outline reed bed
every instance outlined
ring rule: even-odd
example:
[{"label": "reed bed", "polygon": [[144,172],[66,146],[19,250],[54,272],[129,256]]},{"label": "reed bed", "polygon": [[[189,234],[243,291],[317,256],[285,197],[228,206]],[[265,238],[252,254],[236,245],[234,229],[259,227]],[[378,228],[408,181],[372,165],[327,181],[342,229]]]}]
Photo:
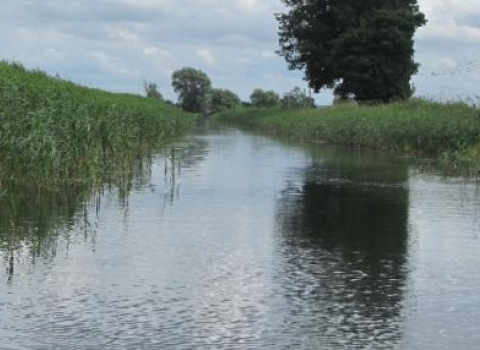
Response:
[{"label": "reed bed", "polygon": [[271,134],[295,138],[315,142],[321,142],[354,147],[364,147],[388,151],[407,156],[471,160],[480,159],[480,109],[461,102],[440,103],[418,99],[413,99],[408,101],[386,105],[366,106],[347,105],[335,106],[318,109],[306,109],[298,110],[243,108],[217,114],[216,119],[245,126]]},{"label": "reed bed", "polygon": [[31,71],[16,63],[0,62],[0,194],[11,184],[45,187],[61,184],[89,181],[105,171],[106,167],[114,167],[129,163],[146,150],[165,142],[171,138],[184,132],[193,125],[195,117],[160,101],[131,94],[118,94],[85,87],[60,79],[51,77],[40,71]]}]

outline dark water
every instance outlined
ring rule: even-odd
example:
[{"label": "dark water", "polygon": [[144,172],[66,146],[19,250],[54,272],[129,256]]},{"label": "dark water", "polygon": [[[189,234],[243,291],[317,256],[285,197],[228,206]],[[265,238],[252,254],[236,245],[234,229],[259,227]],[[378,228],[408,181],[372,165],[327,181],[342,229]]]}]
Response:
[{"label": "dark water", "polygon": [[421,174],[405,161],[370,153],[323,147],[300,147],[230,129],[202,129],[164,153],[132,165],[133,173],[115,185],[106,184],[103,190],[93,195],[75,189],[45,195],[12,192],[0,199],[0,349],[393,349],[478,349],[480,345],[480,187],[462,181]]}]

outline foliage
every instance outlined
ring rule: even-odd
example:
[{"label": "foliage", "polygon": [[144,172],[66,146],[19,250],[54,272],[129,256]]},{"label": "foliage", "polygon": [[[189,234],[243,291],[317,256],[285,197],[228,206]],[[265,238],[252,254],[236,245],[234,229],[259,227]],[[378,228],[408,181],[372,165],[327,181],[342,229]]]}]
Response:
[{"label": "foliage", "polygon": [[163,97],[158,88],[157,84],[152,82],[144,82],[144,88],[146,95],[146,97],[150,98],[154,98],[159,100],[163,100]]},{"label": "foliage", "polygon": [[115,166],[124,159],[126,154],[135,154],[184,131],[193,124],[194,118],[173,106],[168,106],[157,100],[129,94],[115,94],[96,89],[85,88],[64,80],[50,77],[39,71],[29,71],[18,64],[0,62],[0,193],[10,184],[43,187],[56,183],[76,183],[93,178],[107,167]]},{"label": "foliage", "polygon": [[279,33],[280,55],[284,57],[290,69],[305,69],[306,80],[316,92],[323,88],[335,88],[335,93],[347,98],[352,93],[357,101],[387,101],[408,99],[412,94],[410,78],[418,69],[418,65],[413,61],[414,49],[413,37],[416,30],[426,23],[425,17],[420,11],[416,0],[406,0],[402,1],[390,0],[375,1],[321,0],[282,0],[290,10],[286,13],[276,15],[280,28]]},{"label": "foliage", "polygon": [[231,91],[227,89],[220,89],[214,88],[210,90],[209,107],[209,111],[212,113],[216,113],[226,109],[231,109],[237,107],[241,104],[241,100],[236,94]]},{"label": "foliage", "polygon": [[284,95],[281,101],[282,106],[285,108],[302,108],[315,107],[315,103],[314,99],[306,95],[306,94],[300,87],[296,87]]},{"label": "foliage", "polygon": [[447,103],[443,104],[415,99],[386,105],[368,106],[343,105],[318,109],[304,109],[293,112],[285,109],[245,108],[218,114],[217,118],[264,131],[273,134],[303,139],[315,142],[322,142],[357,147],[367,147],[375,149],[389,150],[403,155],[443,157],[448,154],[459,154],[464,158],[480,159],[480,111],[463,103]]},{"label": "foliage", "polygon": [[250,94],[251,105],[257,107],[273,107],[278,106],[280,102],[280,98],[278,94],[272,90],[265,91],[257,88],[253,91],[251,95]]},{"label": "foliage", "polygon": [[186,67],[174,72],[172,76],[172,86],[177,94],[180,106],[186,111],[198,113],[206,112],[208,101],[208,95],[211,89],[211,81],[205,72],[188,67]]}]

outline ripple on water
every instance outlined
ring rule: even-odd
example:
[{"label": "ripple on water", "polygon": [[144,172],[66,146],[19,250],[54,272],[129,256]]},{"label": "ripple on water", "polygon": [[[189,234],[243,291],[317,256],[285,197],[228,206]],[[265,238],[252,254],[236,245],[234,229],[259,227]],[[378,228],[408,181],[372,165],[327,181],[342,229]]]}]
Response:
[{"label": "ripple on water", "polygon": [[[478,345],[478,291],[480,284],[471,269],[479,264],[478,222],[479,197],[470,186],[462,192],[459,184],[440,183],[411,176],[407,164],[361,153],[325,148],[307,153],[302,149],[238,131],[225,130],[188,138],[176,148],[176,154],[183,154],[182,170],[165,178],[165,164],[160,157],[136,184],[126,200],[115,190],[105,193],[77,213],[79,222],[53,226],[51,240],[12,243],[0,238],[0,264],[5,267],[7,283],[1,284],[0,348],[8,350],[171,349],[307,350],[316,349],[446,349],[473,350],[472,344]],[[170,186],[173,175],[181,177],[181,182]]]}]

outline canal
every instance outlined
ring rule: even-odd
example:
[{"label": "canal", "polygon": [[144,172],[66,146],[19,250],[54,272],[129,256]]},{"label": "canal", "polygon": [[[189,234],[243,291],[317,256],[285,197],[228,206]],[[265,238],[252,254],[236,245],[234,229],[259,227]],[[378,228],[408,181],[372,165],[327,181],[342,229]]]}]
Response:
[{"label": "canal", "polygon": [[0,348],[5,350],[96,349],[286,349],[371,349],[474,350],[480,345],[480,186],[461,179],[445,178],[426,171],[417,163],[371,152],[318,145],[302,145],[269,138],[234,129],[207,125],[162,151],[132,164],[132,172],[114,181],[105,182],[101,190],[86,195],[76,189],[42,194],[20,192],[0,197]]}]

